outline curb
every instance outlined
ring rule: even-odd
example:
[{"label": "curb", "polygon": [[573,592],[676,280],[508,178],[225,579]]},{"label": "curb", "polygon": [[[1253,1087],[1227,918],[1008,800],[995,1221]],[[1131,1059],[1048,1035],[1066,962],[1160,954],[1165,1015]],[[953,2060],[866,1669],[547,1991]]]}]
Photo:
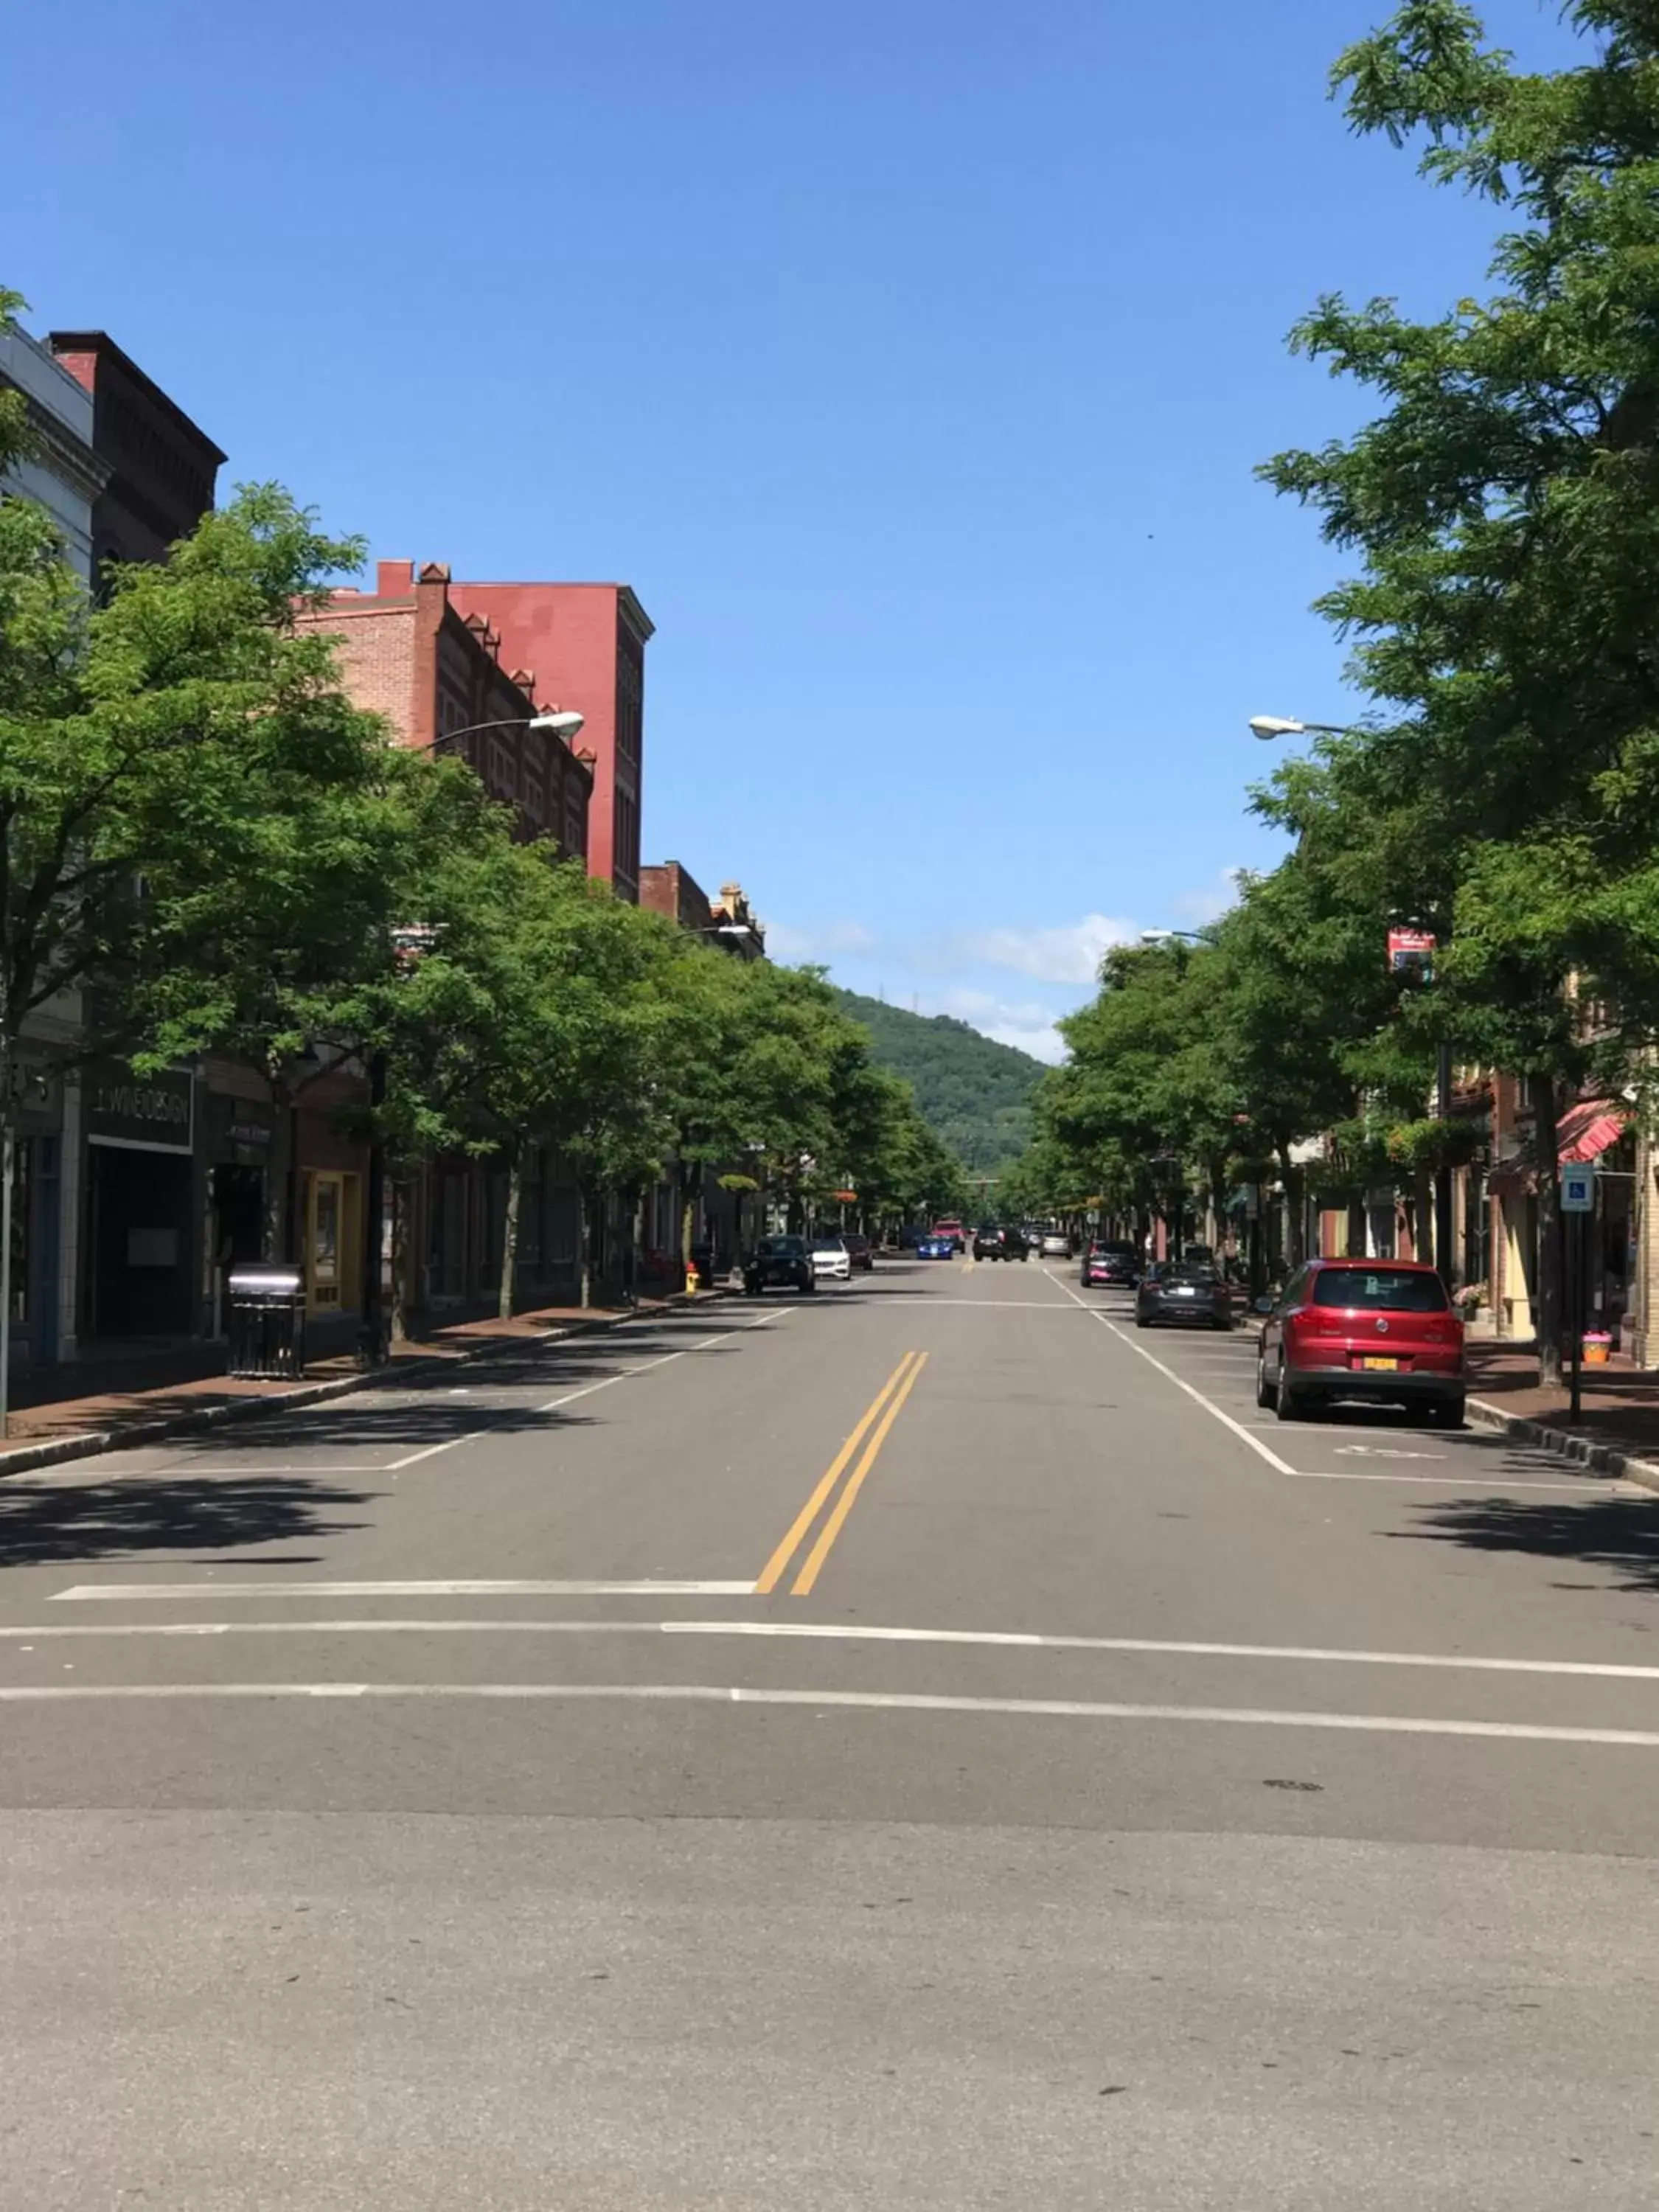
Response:
[{"label": "curb", "polygon": [[[301,1408],[365,1389],[387,1386],[408,1375],[441,1366],[449,1370],[466,1366],[516,1343],[530,1352],[567,1337],[619,1328],[643,1317],[636,1311],[564,1324],[533,1340],[488,1340],[458,1355],[412,1354],[389,1365],[299,1387],[279,1395],[252,1397],[113,1429],[52,1439],[0,1452],[0,1480],[71,1461],[145,1447],[172,1438]],[[660,1311],[671,1311],[686,1303],[685,1292],[671,1297]]]},{"label": "curb", "polygon": [[1467,1402],[1467,1413],[1474,1425],[1504,1433],[1513,1440],[1541,1448],[1591,1472],[1605,1474],[1659,1492],[1659,1464],[1623,1453],[1613,1448],[1544,1423],[1504,1413],[1500,1407],[1472,1397]]}]

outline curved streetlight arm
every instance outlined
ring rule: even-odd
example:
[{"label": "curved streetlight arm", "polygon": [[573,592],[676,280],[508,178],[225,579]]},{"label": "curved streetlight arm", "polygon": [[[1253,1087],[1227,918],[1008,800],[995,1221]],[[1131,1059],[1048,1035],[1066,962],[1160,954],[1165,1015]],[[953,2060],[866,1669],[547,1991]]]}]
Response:
[{"label": "curved streetlight arm", "polygon": [[461,738],[481,732],[503,727],[523,728],[552,733],[568,742],[580,733],[585,724],[585,717],[574,710],[538,714],[529,717],[513,717],[485,721],[443,732],[436,738],[419,746],[402,748],[415,752],[433,752]]},{"label": "curved streetlight arm", "polygon": [[1261,740],[1268,742],[1285,738],[1311,734],[1346,735],[1351,733],[1347,726],[1304,721],[1293,718],[1257,714],[1250,718],[1249,726],[1254,736]]}]

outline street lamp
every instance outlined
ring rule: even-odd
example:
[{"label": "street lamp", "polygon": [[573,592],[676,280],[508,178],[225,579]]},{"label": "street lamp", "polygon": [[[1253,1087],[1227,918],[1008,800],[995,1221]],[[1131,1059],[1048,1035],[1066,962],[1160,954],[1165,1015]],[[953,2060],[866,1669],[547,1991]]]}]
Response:
[{"label": "street lamp", "polygon": [[1250,718],[1249,726],[1254,736],[1261,741],[1273,741],[1280,738],[1312,734],[1345,735],[1349,733],[1345,726],[1304,721],[1297,719],[1267,715],[1257,715]]},{"label": "street lamp", "polygon": [[446,732],[420,746],[404,748],[418,752],[434,751],[462,738],[497,728],[514,727],[553,735],[568,743],[585,727],[585,715],[575,710],[544,711],[527,718],[515,716],[482,722]]},{"label": "street lamp", "polygon": [[1169,927],[1143,929],[1139,933],[1140,943],[1146,947],[1156,947],[1176,940],[1195,944],[1201,944],[1206,942],[1201,933]]}]

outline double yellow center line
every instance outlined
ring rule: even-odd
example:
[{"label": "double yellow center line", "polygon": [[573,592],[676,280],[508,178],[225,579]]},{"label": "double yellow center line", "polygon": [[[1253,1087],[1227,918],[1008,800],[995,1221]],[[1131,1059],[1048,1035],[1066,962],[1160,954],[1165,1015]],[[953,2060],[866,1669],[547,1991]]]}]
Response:
[{"label": "double yellow center line", "polygon": [[792,1595],[808,1595],[894,1423],[927,1359],[926,1352],[908,1352],[850,1434],[767,1564],[754,1588],[757,1595],[769,1595],[779,1585],[825,1504],[862,1445],[863,1451],[790,1586]]}]

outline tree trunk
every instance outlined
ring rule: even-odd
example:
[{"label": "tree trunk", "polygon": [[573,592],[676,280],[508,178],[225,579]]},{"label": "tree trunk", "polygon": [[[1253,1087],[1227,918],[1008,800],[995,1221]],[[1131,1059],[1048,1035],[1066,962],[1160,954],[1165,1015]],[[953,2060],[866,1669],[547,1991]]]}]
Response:
[{"label": "tree trunk", "polygon": [[1289,1145],[1276,1146],[1285,1192],[1286,1222],[1286,1259],[1288,1270],[1293,1271],[1304,1265],[1308,1256],[1304,1198],[1304,1171],[1291,1162]]},{"label": "tree trunk", "polygon": [[408,1321],[410,1300],[409,1241],[411,1191],[410,1178],[398,1176],[392,1182],[392,1283],[391,1335],[394,1344],[408,1341]]},{"label": "tree trunk", "polygon": [[579,1263],[579,1305],[585,1310],[591,1304],[592,1287],[592,1272],[586,1185],[579,1177],[576,1184],[577,1246]]},{"label": "tree trunk", "polygon": [[269,1078],[274,1126],[283,1132],[287,1156],[284,1173],[280,1176],[268,1170],[265,1188],[264,1257],[269,1261],[293,1263],[299,1259],[297,1228],[299,1170],[297,1159],[297,1114],[289,1087],[278,1078]]},{"label": "tree trunk", "polygon": [[1419,1167],[1413,1173],[1413,1188],[1414,1257],[1419,1261],[1438,1266],[1440,1256],[1434,1245],[1435,1219],[1432,1173],[1427,1167]]},{"label": "tree trunk", "polygon": [[684,1276],[690,1269],[695,1224],[695,1199],[686,1194],[686,1186],[682,1182],[680,1255]]},{"label": "tree trunk", "polygon": [[1557,1126],[1559,1119],[1556,1085],[1552,1076],[1534,1076],[1530,1088],[1534,1113],[1534,1143],[1538,1164],[1538,1240],[1534,1321],[1540,1385],[1557,1389],[1562,1382],[1564,1260],[1559,1192]]},{"label": "tree trunk", "polygon": [[524,1172],[522,1149],[515,1147],[509,1156],[498,1301],[498,1318],[507,1322],[512,1318],[515,1302],[516,1269]]}]

